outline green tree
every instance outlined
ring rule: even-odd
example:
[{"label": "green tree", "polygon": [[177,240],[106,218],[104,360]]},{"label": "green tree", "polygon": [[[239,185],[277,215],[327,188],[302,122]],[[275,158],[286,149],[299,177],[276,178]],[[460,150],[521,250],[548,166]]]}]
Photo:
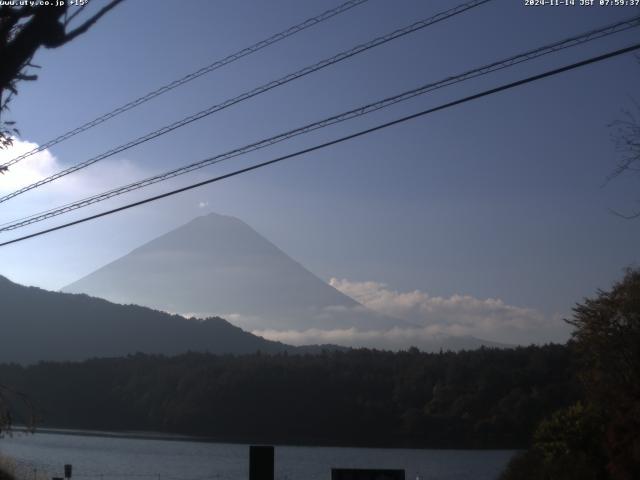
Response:
[{"label": "green tree", "polygon": [[606,479],[605,458],[603,447],[603,423],[599,412],[592,406],[579,402],[573,406],[557,411],[548,419],[541,422],[534,435],[534,448],[540,455],[545,468],[552,478],[573,478],[586,480],[591,479],[595,480]]},{"label": "green tree", "polygon": [[521,479],[596,479],[631,480],[640,478],[640,269],[628,269],[623,278],[608,291],[599,291],[595,297],[586,300],[574,308],[574,316],[568,322],[575,327],[570,344],[579,365],[579,375],[585,390],[585,402],[557,412],[540,424],[536,431],[532,448],[514,459],[502,476],[502,480]]},{"label": "green tree", "polygon": [[554,412],[550,417],[540,423],[533,436],[533,441],[530,449],[517,455],[513,458],[499,480],[606,480],[607,476],[605,456],[603,446],[602,422],[593,408],[579,402],[574,405]]},{"label": "green tree", "polygon": [[581,378],[586,388],[589,401],[603,413],[605,424],[605,443],[608,459],[608,468],[613,478],[623,480],[640,478],[640,269],[629,269],[622,280],[614,285],[610,291],[599,291],[596,297],[576,306],[573,319],[568,322],[576,327],[573,336],[573,342],[582,365]]}]

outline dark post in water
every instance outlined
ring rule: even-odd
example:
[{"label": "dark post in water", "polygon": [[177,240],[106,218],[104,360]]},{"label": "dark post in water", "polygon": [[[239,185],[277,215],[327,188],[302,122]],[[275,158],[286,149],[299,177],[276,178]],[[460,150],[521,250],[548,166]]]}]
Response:
[{"label": "dark post in water", "polygon": [[356,469],[332,468],[331,473],[331,479],[334,480],[405,480],[405,471],[402,469]]},{"label": "dark post in water", "polygon": [[274,446],[250,446],[250,465],[249,480],[274,480]]}]

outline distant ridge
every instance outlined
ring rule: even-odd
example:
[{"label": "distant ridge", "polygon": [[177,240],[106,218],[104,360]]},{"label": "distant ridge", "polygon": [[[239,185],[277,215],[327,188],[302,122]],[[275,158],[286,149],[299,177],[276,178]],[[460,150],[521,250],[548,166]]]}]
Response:
[{"label": "distant ridge", "polygon": [[[289,351],[306,351],[277,342],[269,341],[246,332],[222,319],[215,317],[202,321],[182,317],[134,305],[118,305],[102,299],[87,296],[46,291],[39,288],[21,286],[0,275],[0,362],[33,363],[39,361],[56,361],[79,360],[90,358],[122,356],[139,352],[148,353],[176,354],[191,351],[240,354],[253,353],[259,350],[266,353]],[[310,347],[309,352],[321,347]]]},{"label": "distant ridge", "polygon": [[200,316],[218,315],[247,330],[288,330],[354,328],[366,330],[410,326],[407,322],[370,311],[356,301],[340,292],[307,270],[239,219],[216,214],[199,217],[184,225],[141,246],[130,253],[65,287],[62,291],[88,294],[122,304],[134,303],[169,312]]}]

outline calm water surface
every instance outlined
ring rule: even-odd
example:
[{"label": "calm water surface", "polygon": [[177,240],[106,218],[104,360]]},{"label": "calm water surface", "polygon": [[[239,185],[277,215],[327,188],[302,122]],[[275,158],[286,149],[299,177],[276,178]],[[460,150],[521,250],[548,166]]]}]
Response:
[{"label": "calm water surface", "polygon": [[[0,439],[0,455],[13,458],[18,475],[26,480],[42,480],[62,475],[65,462],[73,465],[73,478],[92,480],[204,480],[208,479],[235,480],[248,478],[248,445],[169,440],[157,440],[40,433],[29,435],[19,433]],[[407,480],[495,480],[514,452],[506,450],[479,451],[475,450],[428,450],[277,446],[276,451],[276,478],[282,480],[329,480],[331,467],[362,468],[405,468]]]}]

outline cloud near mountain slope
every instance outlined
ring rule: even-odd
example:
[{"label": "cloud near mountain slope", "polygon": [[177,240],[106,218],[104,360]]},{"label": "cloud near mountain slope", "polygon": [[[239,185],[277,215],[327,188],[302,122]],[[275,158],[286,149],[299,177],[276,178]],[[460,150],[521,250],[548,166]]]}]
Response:
[{"label": "cloud near mountain slope", "polygon": [[547,316],[537,310],[510,305],[497,298],[480,299],[469,295],[456,294],[449,297],[433,296],[421,291],[401,292],[392,290],[385,284],[373,281],[357,282],[344,279],[331,278],[329,284],[338,290],[354,299],[371,310],[390,316],[403,319],[422,327],[419,331],[408,330],[403,334],[397,331],[388,333],[392,337],[417,335],[421,336],[437,334],[460,335],[471,335],[498,342],[521,344],[536,342],[565,341],[568,330],[560,315]]},{"label": "cloud near mountain slope", "polygon": [[448,297],[433,296],[421,291],[400,292],[390,289],[386,284],[373,281],[360,282],[343,279],[331,278],[329,284],[337,290],[350,297],[366,308],[386,316],[405,320],[416,326],[412,327],[395,326],[388,329],[372,329],[352,328],[322,329],[314,328],[294,330],[258,329],[251,332],[263,337],[295,345],[331,343],[350,346],[401,349],[413,345],[425,350],[477,348],[481,345],[527,345],[533,343],[562,342],[568,338],[569,329],[560,315],[546,316],[537,310],[510,305],[500,299],[492,298],[482,299],[467,295],[454,294]]}]

